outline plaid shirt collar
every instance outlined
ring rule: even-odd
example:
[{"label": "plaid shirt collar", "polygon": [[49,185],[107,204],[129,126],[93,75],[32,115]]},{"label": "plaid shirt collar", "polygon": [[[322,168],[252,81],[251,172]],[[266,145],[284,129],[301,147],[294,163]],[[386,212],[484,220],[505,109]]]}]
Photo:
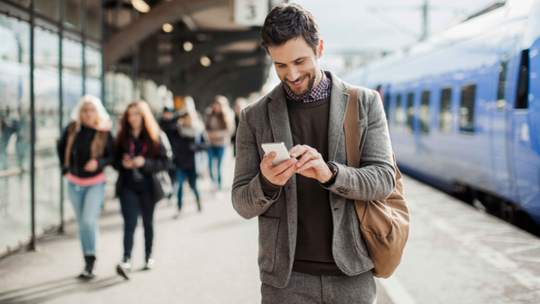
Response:
[{"label": "plaid shirt collar", "polygon": [[296,96],[289,87],[285,84],[283,84],[285,91],[286,91],[287,99],[293,102],[302,103],[308,103],[318,101],[326,98],[330,96],[331,92],[331,79],[325,75],[325,74],[321,69],[322,78],[318,85],[314,88],[307,94],[303,96]]}]

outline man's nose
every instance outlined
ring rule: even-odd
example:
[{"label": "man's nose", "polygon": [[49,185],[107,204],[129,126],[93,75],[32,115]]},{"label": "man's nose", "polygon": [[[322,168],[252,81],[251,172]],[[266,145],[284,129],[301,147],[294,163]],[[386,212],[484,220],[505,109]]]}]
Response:
[{"label": "man's nose", "polygon": [[288,74],[289,74],[287,78],[292,82],[296,81],[300,76],[301,74],[296,67],[291,67]]}]

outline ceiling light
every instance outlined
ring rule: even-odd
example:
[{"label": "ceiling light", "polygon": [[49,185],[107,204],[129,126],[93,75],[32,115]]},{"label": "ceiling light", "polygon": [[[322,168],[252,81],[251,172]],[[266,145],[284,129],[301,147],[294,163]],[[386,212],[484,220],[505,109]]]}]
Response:
[{"label": "ceiling light", "polygon": [[164,24],[163,24],[162,28],[164,32],[169,33],[173,31],[173,26],[171,24],[167,23],[166,23]]},{"label": "ceiling light", "polygon": [[150,10],[150,8],[148,4],[143,0],[131,0],[131,2],[134,8],[140,12],[143,13],[148,13]]},{"label": "ceiling light", "polygon": [[193,48],[193,44],[191,42],[187,41],[185,43],[184,41],[183,47],[186,52],[190,52]]},{"label": "ceiling light", "polygon": [[200,58],[201,65],[204,65],[202,66],[207,67],[211,65],[211,61],[208,57],[204,56]]}]

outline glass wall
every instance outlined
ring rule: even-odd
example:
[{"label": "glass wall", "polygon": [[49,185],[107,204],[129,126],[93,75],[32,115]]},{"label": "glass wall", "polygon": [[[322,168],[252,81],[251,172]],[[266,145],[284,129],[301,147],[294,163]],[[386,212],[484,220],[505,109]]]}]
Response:
[{"label": "glass wall", "polygon": [[62,76],[63,96],[63,107],[62,112],[64,116],[63,122],[65,127],[69,124],[71,111],[83,95],[83,87],[82,66],[83,62],[82,53],[82,44],[67,38],[64,38],[62,42],[63,46],[63,58],[62,56],[63,64]]},{"label": "glass wall", "polygon": [[100,51],[87,45],[85,49],[85,67],[86,77],[85,86],[86,94],[91,94],[95,96],[99,97],[101,96],[102,86],[101,78],[102,72],[102,56]]},{"label": "glass wall", "polygon": [[[100,0],[51,0],[47,1],[35,1],[36,23],[46,28],[34,27],[34,42],[33,62],[30,55],[31,29],[28,14],[17,16],[22,8],[16,7],[6,15],[0,13],[0,84],[0,255],[30,240],[32,223],[31,216],[31,148],[34,147],[35,197],[35,231],[37,236],[61,223],[61,201],[64,196],[64,219],[68,220],[74,216],[66,194],[62,195],[62,180],[56,146],[63,130],[69,122],[70,113],[85,91],[100,98],[102,94],[102,55],[100,49],[89,45],[99,46],[101,34]],[[31,141],[31,106],[32,94],[34,103],[35,142]],[[63,23],[54,23],[49,20],[59,20],[62,2],[65,14]],[[61,36],[63,26],[69,30],[69,38]],[[29,0],[14,1],[28,8]],[[86,14],[86,26],[82,25],[82,14]],[[34,84],[33,95],[30,90],[31,79]],[[83,28],[89,36],[84,36]]]},{"label": "glass wall", "polygon": [[2,42],[0,46],[0,232],[0,251],[21,241],[28,241],[30,234],[30,200],[29,191],[23,191],[30,188],[29,170],[30,90],[30,27],[28,23],[0,15],[0,38]]},{"label": "glass wall", "polygon": [[59,163],[56,148],[56,144],[60,137],[59,122],[59,107],[60,103],[59,96],[59,35],[39,28],[35,28],[34,39],[35,43],[34,62],[34,80],[36,137],[35,148],[36,186],[35,191],[40,195],[36,195],[36,225],[39,231],[55,225],[60,219],[60,179]]}]

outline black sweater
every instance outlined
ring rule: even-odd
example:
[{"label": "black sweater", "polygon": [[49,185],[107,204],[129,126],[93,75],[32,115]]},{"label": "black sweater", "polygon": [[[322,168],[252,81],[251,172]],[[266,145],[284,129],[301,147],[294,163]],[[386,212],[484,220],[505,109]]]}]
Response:
[{"label": "black sweater", "polygon": [[[88,178],[93,177],[103,172],[103,168],[108,165],[112,164],[114,160],[113,139],[109,131],[108,133],[108,137],[104,152],[102,157],[95,160],[98,162],[98,169],[93,172],[88,172],[84,170],[84,166],[91,158],[91,152],[90,150],[92,142],[96,133],[96,129],[81,126],[79,131],[75,136],[71,149],[71,152],[68,171],[75,176],[83,178]],[[65,153],[68,136],[66,127],[57,146],[57,147],[61,165],[63,166],[65,159]],[[64,170],[64,174],[68,172]]]}]

